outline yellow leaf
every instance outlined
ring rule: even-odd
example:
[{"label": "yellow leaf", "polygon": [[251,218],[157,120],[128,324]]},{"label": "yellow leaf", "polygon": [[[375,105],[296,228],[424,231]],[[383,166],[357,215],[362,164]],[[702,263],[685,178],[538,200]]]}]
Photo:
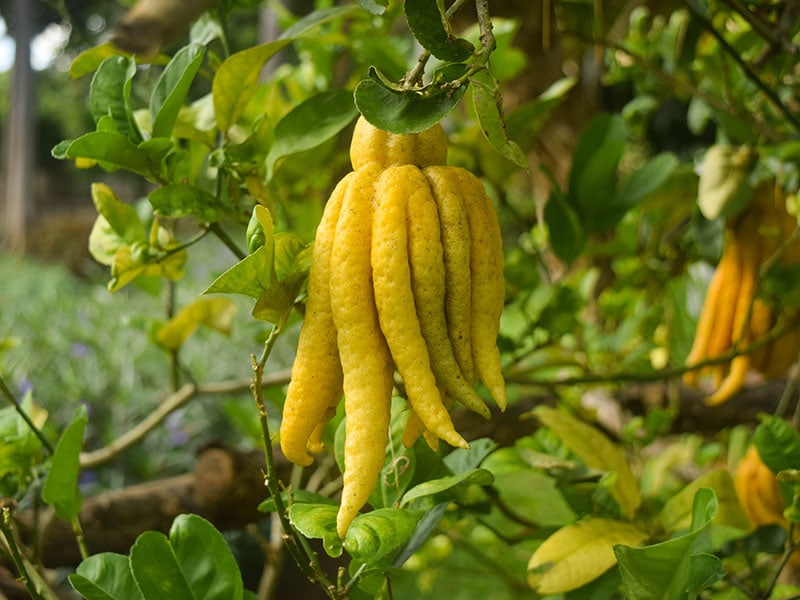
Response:
[{"label": "yellow leaf", "polygon": [[647,539],[647,535],[628,522],[602,518],[593,518],[562,527],[552,535],[535,551],[528,564],[528,583],[543,595],[560,593],[576,589],[597,578],[616,563],[613,547],[618,544],[633,546],[639,545]]},{"label": "yellow leaf", "polygon": [[659,518],[662,527],[669,532],[674,532],[689,528],[691,524],[694,496],[699,488],[709,488],[713,490],[716,496],[718,504],[717,512],[713,524],[735,527],[747,531],[750,527],[748,520],[740,505],[735,489],[732,477],[727,469],[721,467],[701,475],[683,488],[665,503]]},{"label": "yellow leaf", "polygon": [[229,298],[219,297],[201,297],[184,307],[156,331],[156,339],[161,345],[170,350],[177,350],[194,332],[201,325],[206,325],[225,334],[229,334],[233,316],[238,308]]},{"label": "yellow leaf", "polygon": [[610,488],[610,492],[626,517],[632,517],[641,503],[641,496],[637,480],[631,470],[624,452],[599,430],[561,411],[550,408],[542,407],[535,410],[536,417],[560,438],[564,444],[588,466],[597,469],[616,473],[617,478]]}]

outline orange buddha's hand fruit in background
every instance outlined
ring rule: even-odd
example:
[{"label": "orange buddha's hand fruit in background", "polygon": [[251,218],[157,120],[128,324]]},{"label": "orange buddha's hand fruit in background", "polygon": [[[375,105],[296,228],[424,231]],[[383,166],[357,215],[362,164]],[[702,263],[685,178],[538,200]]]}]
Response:
[{"label": "orange buddha's hand fruit in background", "polygon": [[[761,267],[791,235],[797,225],[797,219],[786,211],[786,195],[777,189],[774,182],[765,182],[757,188],[749,204],[727,223],[722,257],[710,281],[698,322],[692,348],[686,360],[688,366],[719,357],[734,350],[742,351],[770,335],[781,322],[773,307],[758,297],[758,280]],[[740,390],[749,371],[754,369],[769,379],[783,375],[795,361],[800,351],[800,327],[794,327],[767,343],[763,341],[759,347],[697,370],[688,371],[684,376],[686,385],[697,386],[704,375],[711,375],[715,391],[705,400],[710,406],[724,403]],[[795,245],[782,257],[785,264],[800,262],[800,245]],[[797,318],[795,311],[784,316],[788,319]]]},{"label": "orange buddha's hand fruit in background", "polygon": [[378,130],[361,117],[355,125],[350,152],[353,169],[333,191],[318,229],[309,277],[307,307],[286,399],[279,444],[290,461],[305,467],[322,448],[322,432],[344,393],[345,429],[343,488],[336,529],[342,539],[375,486],[383,466],[388,438],[395,367],[401,376],[412,409],[404,442],[410,446],[422,433],[432,447],[441,439],[454,446],[468,448],[467,442],[455,429],[448,410],[456,401],[487,418],[491,412],[473,387],[479,378],[502,410],[506,404],[505,386],[496,341],[504,299],[503,250],[498,217],[480,181],[464,169],[446,166],[447,139],[439,124],[416,135],[399,135]]}]

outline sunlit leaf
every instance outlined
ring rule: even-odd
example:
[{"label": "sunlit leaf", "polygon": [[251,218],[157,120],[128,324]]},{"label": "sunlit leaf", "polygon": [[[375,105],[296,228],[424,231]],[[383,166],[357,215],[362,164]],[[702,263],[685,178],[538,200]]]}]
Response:
[{"label": "sunlit leaf", "polygon": [[203,60],[204,54],[204,48],[196,44],[181,47],[159,77],[150,99],[150,112],[152,124],[152,137],[169,137],[181,108],[194,78]]},{"label": "sunlit leaf", "polygon": [[325,551],[332,557],[340,556],[342,552],[342,542],[339,538],[336,528],[336,516],[339,508],[335,505],[323,504],[314,504],[296,503],[291,505],[288,512],[290,521],[299,532],[306,537],[314,539],[322,539]]},{"label": "sunlit leaf", "polygon": [[557,435],[568,448],[573,452],[589,467],[615,473],[617,478],[610,488],[611,496],[616,500],[625,516],[632,517],[642,502],[638,483],[630,467],[625,453],[604,434],[597,429],[575,418],[560,410],[539,406],[535,411],[537,418]]},{"label": "sunlit leaf", "polygon": [[591,518],[563,527],[545,540],[532,555],[528,565],[528,583],[541,594],[556,594],[576,589],[597,578],[615,564],[614,545],[621,544],[635,546],[646,540],[648,535],[632,524],[626,522],[602,518]]},{"label": "sunlit leaf", "polygon": [[488,485],[495,479],[489,470],[477,468],[460,474],[445,477],[421,483],[408,490],[402,498],[401,505],[406,506],[415,501],[425,498],[436,504],[444,500],[457,498],[460,492],[467,484]]},{"label": "sunlit leaf", "polygon": [[273,142],[266,159],[267,179],[271,178],[276,164],[281,158],[314,148],[338,133],[352,121],[357,114],[351,93],[344,90],[328,90],[306,100],[293,109],[275,125]]},{"label": "sunlit leaf", "polygon": [[133,77],[136,73],[136,64],[134,60],[121,55],[115,55],[108,58],[102,62],[94,75],[90,86],[89,101],[89,107],[96,124],[104,117],[108,116],[112,118],[118,132],[122,134],[136,144],[142,141],[142,137],[134,120],[130,100],[130,96]]},{"label": "sunlit leaf", "polygon": [[173,218],[178,218],[189,215],[193,215],[203,221],[214,222],[219,220],[224,206],[217,200],[215,196],[195,186],[181,183],[175,183],[162,186],[156,189],[148,195],[148,199],[153,208],[156,215]]},{"label": "sunlit leaf", "polygon": [[238,121],[256,90],[259,76],[264,65],[267,61],[290,42],[287,38],[249,48],[231,55],[221,64],[215,75],[212,85],[212,91],[214,107],[218,127],[220,131],[226,132]]},{"label": "sunlit leaf", "polygon": [[800,434],[797,429],[784,419],[769,415],[762,415],[760,418],[761,422],[754,433],[753,439],[762,460],[775,474],[786,469],[800,469]]},{"label": "sunlit leaf", "polygon": [[182,308],[168,321],[158,328],[155,335],[158,342],[164,347],[170,350],[176,350],[202,325],[209,327],[226,335],[230,333],[232,320],[237,308],[233,301],[228,298],[220,297],[200,297]]},{"label": "sunlit leaf", "polygon": [[474,107],[483,134],[492,146],[500,155],[521,168],[527,168],[527,158],[518,145],[509,139],[504,118],[502,104],[502,97],[496,84],[486,72],[472,76],[471,81]]},{"label": "sunlit leaf", "polygon": [[[353,4],[348,4],[317,10],[312,12],[305,16],[283,32],[279,39],[286,40],[292,40],[305,37],[319,26],[340,17],[356,13],[359,11],[359,7]],[[372,0],[364,0],[369,3]],[[378,0],[379,3],[385,0]]]},{"label": "sunlit leaf", "polygon": [[215,280],[203,293],[237,293],[258,299],[272,284],[271,278],[272,266],[267,262],[268,256],[265,250],[261,247],[226,271]]},{"label": "sunlit leaf", "polygon": [[85,134],[72,141],[61,143],[52,150],[54,158],[87,159],[98,160],[105,169],[110,170],[121,168],[140,175],[148,179],[154,179],[148,155],[123,134],[112,131],[98,131]]}]

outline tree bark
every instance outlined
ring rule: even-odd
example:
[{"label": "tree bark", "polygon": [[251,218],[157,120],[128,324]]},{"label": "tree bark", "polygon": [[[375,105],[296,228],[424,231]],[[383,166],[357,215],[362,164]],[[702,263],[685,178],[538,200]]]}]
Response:
[{"label": "tree bark", "polygon": [[34,81],[30,58],[30,46],[34,28],[33,19],[33,8],[31,0],[15,0],[15,42],[16,46],[8,116],[5,155],[7,157],[4,189],[5,207],[5,243],[9,250],[17,253],[25,248],[27,224],[30,212],[34,153]]}]

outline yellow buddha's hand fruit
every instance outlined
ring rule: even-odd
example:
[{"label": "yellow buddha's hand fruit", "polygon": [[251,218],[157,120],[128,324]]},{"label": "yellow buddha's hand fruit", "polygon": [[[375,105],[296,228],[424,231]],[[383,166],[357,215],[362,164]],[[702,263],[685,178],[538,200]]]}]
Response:
[{"label": "yellow buddha's hand fruit", "polygon": [[473,387],[479,378],[502,410],[506,405],[506,393],[496,341],[504,298],[503,251],[497,215],[479,180],[463,169],[446,166],[447,140],[439,125],[415,135],[398,135],[378,130],[361,117],[355,127],[350,152],[353,171],[334,190],[318,230],[309,278],[307,309],[284,410],[280,444],[289,460],[304,466],[312,462],[312,454],[321,451],[325,423],[332,417],[343,389],[345,401],[345,442],[342,498],[337,518],[337,532],[342,539],[376,484],[385,461],[395,367],[399,373],[413,411],[403,443],[411,444],[422,434],[433,448],[440,440],[465,449],[469,443],[456,431],[448,410],[455,401],[488,418],[491,412]]},{"label": "yellow buddha's hand fruit", "polygon": [[[741,389],[750,370],[758,371],[768,379],[783,375],[797,358],[800,351],[800,326],[790,327],[780,336],[767,342],[764,338],[775,333],[775,328],[798,318],[797,309],[782,313],[758,296],[760,269],[791,236],[798,222],[786,209],[786,194],[769,181],[757,187],[749,204],[727,223],[722,257],[710,282],[698,321],[694,341],[686,362],[689,366],[717,359],[716,363],[685,373],[684,382],[696,387],[704,375],[711,374],[714,390],[705,401],[711,405],[723,404]],[[782,264],[797,264],[800,260],[800,244],[796,244],[781,255]],[[732,355],[723,360],[725,354]]]},{"label": "yellow buddha's hand fruit", "polygon": [[784,501],[775,475],[763,462],[755,445],[751,445],[738,466],[734,478],[735,489],[740,503],[752,526],[756,527],[772,524],[777,524],[788,528],[788,521],[784,515]]},{"label": "yellow buddha's hand fruit", "polygon": [[[326,205],[323,216],[317,231],[308,283],[308,297],[304,322],[299,339],[297,354],[286,396],[280,430],[280,443],[283,452],[291,462],[303,466],[310,465],[314,458],[308,452],[309,441],[314,452],[319,452],[320,424],[331,416],[329,408],[338,404],[342,394],[342,376],[337,341],[337,334],[333,321],[329,291],[330,279],[330,261],[334,235],[344,197],[353,174],[346,177],[338,184]],[[314,440],[310,440],[315,427],[319,430]]]}]

